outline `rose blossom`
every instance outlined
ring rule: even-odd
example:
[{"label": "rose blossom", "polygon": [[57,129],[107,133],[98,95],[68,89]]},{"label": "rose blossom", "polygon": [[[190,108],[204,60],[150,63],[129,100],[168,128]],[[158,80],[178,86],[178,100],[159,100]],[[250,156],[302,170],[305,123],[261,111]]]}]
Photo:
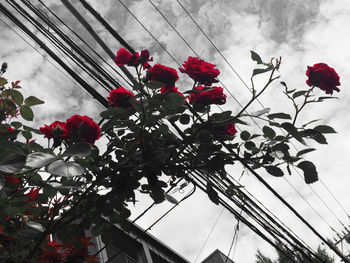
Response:
[{"label": "rose blossom", "polygon": [[335,86],[339,86],[340,84],[338,75],[333,68],[329,67],[327,64],[323,63],[318,63],[311,67],[309,65],[307,68],[306,75],[308,76],[308,80],[306,81],[307,85],[311,86],[315,86],[318,87],[326,92],[326,94],[333,94],[334,90],[338,92],[341,90]]},{"label": "rose blossom", "polygon": [[172,68],[168,67],[165,66],[160,64],[157,64],[155,65],[149,69],[148,74],[149,72],[152,81],[158,81],[163,82],[166,86],[164,87],[173,87],[175,83],[179,78],[179,77],[176,70]]},{"label": "rose blossom", "polygon": [[130,91],[129,91],[122,87],[110,91],[109,96],[111,97],[107,97],[108,100],[114,107],[119,108],[128,108],[132,107],[132,104],[128,101],[135,95]]},{"label": "rose blossom", "polygon": [[138,65],[139,53],[137,52],[133,54],[123,48],[119,49],[116,56],[114,60],[118,67],[119,66],[127,65],[130,66],[136,66]]},{"label": "rose blossom", "polygon": [[74,140],[85,141],[93,145],[95,141],[99,139],[101,131],[97,123],[95,123],[92,119],[87,116],[73,115],[71,118],[67,119],[66,124],[67,122],[66,127],[69,134],[69,138]]},{"label": "rose blossom", "polygon": [[207,106],[211,104],[214,104],[221,105],[226,103],[226,96],[223,92],[223,88],[221,87],[211,87],[199,86],[194,88],[195,91],[200,91],[202,92],[195,93],[191,93],[190,99],[190,103],[193,104],[203,104],[201,105]]},{"label": "rose blossom", "polygon": [[210,86],[212,83],[216,83],[219,81],[215,78],[221,73],[218,69],[215,69],[215,65],[214,65],[203,60],[199,59],[195,57],[189,57],[187,61],[184,62],[183,67],[185,68],[179,68],[180,71],[189,75],[190,78],[202,85]]},{"label": "rose blossom", "polygon": [[236,128],[235,130],[235,125],[233,123],[229,123],[224,126],[225,132],[228,134],[226,135],[234,136],[237,132]]},{"label": "rose blossom", "polygon": [[66,123],[64,122],[56,121],[54,122],[48,126],[46,125],[43,126],[45,127],[40,127],[40,131],[45,135],[44,137],[49,139],[52,138],[59,138],[66,139],[68,135],[68,133],[66,127]]}]

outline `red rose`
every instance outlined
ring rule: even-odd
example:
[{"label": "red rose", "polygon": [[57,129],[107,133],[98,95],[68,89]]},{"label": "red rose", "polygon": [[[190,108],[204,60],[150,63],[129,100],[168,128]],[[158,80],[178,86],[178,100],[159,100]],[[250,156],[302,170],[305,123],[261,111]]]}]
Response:
[{"label": "red rose", "polygon": [[146,62],[150,62],[153,61],[153,57],[150,58],[150,54],[148,50],[142,50],[141,53],[140,57],[140,61],[142,64],[144,69],[148,68],[151,66]]},{"label": "red rose", "polygon": [[137,66],[138,64],[139,57],[139,53],[137,52],[133,54],[130,53],[130,52],[123,48],[122,48],[120,49],[119,49],[116,56],[114,60],[118,67],[119,66],[127,65],[130,66]]},{"label": "red rose", "polygon": [[109,96],[111,97],[107,97],[108,100],[114,107],[119,108],[128,108],[132,107],[132,104],[128,101],[135,95],[130,91],[129,91],[122,87],[110,91]]},{"label": "red rose", "polygon": [[228,123],[230,124],[226,124],[224,127],[225,131],[227,134],[227,135],[234,136],[237,132],[236,128],[235,130],[235,125],[232,123]]},{"label": "red rose", "polygon": [[180,92],[179,92],[177,87],[165,88],[167,87],[162,87],[160,91],[161,94],[166,94],[174,92],[179,94],[183,97],[185,96]]},{"label": "red rose", "polygon": [[201,104],[207,106],[213,104],[221,105],[226,103],[226,96],[223,92],[223,88],[221,87],[211,87],[200,86],[193,88],[197,91],[202,91],[198,93],[191,93],[190,102],[192,104]]},{"label": "red rose", "polygon": [[309,78],[306,82],[309,87],[314,86],[318,87],[326,92],[326,94],[333,94],[334,90],[338,92],[341,90],[335,86],[339,86],[340,84],[338,75],[333,68],[329,67],[327,64],[323,63],[319,63],[317,64],[316,64],[312,67],[308,66],[307,69],[308,67],[306,74]]},{"label": "red rose", "polygon": [[179,78],[179,77],[176,70],[172,68],[168,67],[165,66],[160,64],[157,64],[155,65],[149,69],[149,73],[152,81],[158,81],[163,82],[166,86],[164,87],[172,87],[176,84],[175,83]]},{"label": "red rose", "polygon": [[69,138],[75,141],[75,140],[84,141],[90,143],[92,146],[96,140],[100,138],[100,134],[101,132],[99,127],[97,123],[95,123],[92,119],[87,116],[73,115],[71,118],[67,119],[66,123],[66,127],[69,135]]},{"label": "red rose", "polygon": [[210,86],[212,83],[216,83],[219,82],[216,78],[220,73],[219,69],[215,69],[215,65],[212,64],[204,61],[195,57],[189,57],[187,61],[184,62],[183,67],[185,68],[179,68],[180,71],[189,75],[190,78],[202,85]]},{"label": "red rose", "polygon": [[44,137],[49,139],[51,138],[55,138],[66,139],[68,135],[68,132],[66,128],[66,123],[64,122],[56,121],[54,122],[48,126],[46,125],[43,126],[45,127],[40,127],[40,131],[45,135]]}]

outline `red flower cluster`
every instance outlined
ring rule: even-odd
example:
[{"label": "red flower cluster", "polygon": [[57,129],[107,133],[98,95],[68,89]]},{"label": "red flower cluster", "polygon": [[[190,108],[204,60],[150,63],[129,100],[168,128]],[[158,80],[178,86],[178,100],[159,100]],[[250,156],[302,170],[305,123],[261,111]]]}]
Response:
[{"label": "red flower cluster", "polygon": [[70,138],[73,138],[74,141],[81,141],[90,143],[92,146],[100,137],[100,132],[101,134],[100,128],[97,123],[95,123],[92,119],[87,116],[74,115],[66,121],[67,125],[66,125]]},{"label": "red flower cluster", "polygon": [[92,146],[100,137],[101,132],[99,126],[92,119],[87,116],[74,115],[65,122],[56,121],[49,125],[50,126],[44,125],[46,126],[40,128],[41,132],[43,132],[46,138],[53,138],[60,142],[63,140],[75,142],[76,141],[89,142]]},{"label": "red flower cluster", "polygon": [[173,87],[175,86],[175,82],[179,79],[179,77],[176,70],[172,68],[168,67],[165,66],[160,64],[157,64],[150,68],[148,72],[152,81],[159,81],[164,83],[165,85],[165,87]]},{"label": "red flower cluster", "polygon": [[207,106],[213,104],[221,105],[226,103],[226,96],[223,92],[223,88],[221,87],[211,87],[199,86],[194,88],[195,93],[191,93],[190,99],[190,103],[193,104],[201,104],[205,106]]},{"label": "red flower cluster", "polygon": [[108,100],[114,107],[119,108],[128,108],[132,107],[132,104],[129,102],[132,97],[134,97],[134,94],[131,92],[122,87],[110,91],[109,96],[111,97],[107,97]]},{"label": "red flower cluster", "polygon": [[21,181],[18,177],[12,176],[4,176],[5,180],[5,183],[8,184],[20,184],[21,182]]},{"label": "red flower cluster", "polygon": [[204,61],[195,57],[189,57],[187,61],[184,62],[183,67],[185,68],[179,68],[180,71],[189,75],[189,77],[193,79],[193,80],[201,85],[211,86],[214,83],[220,82],[215,78],[221,73],[218,69],[215,69],[215,65],[212,64]]},{"label": "red flower cluster", "polygon": [[122,66],[126,65],[131,66],[137,66],[141,63],[144,67],[144,68],[149,66],[147,62],[152,61],[153,61],[153,58],[150,58],[150,54],[148,50],[142,50],[141,53],[141,57],[137,51],[133,54],[123,48],[122,48],[120,49],[119,49],[115,58],[115,62],[118,66]]},{"label": "red flower cluster", "polygon": [[333,68],[329,67],[327,64],[323,63],[318,63],[311,67],[310,66],[306,67],[308,68],[306,74],[308,76],[308,80],[306,81],[307,85],[311,86],[315,86],[318,87],[326,92],[326,94],[333,94],[334,90],[338,92],[341,90],[336,86],[339,86],[340,84],[338,75]]}]

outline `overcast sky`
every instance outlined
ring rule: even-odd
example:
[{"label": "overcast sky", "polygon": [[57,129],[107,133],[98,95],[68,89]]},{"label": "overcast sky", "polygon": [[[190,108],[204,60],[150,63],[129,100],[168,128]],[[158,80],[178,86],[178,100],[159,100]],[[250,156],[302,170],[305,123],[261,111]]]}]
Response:
[{"label": "overcast sky", "polygon": [[[347,88],[350,78],[347,64],[350,59],[350,40],[348,29],[350,22],[350,7],[347,0],[233,0],[210,1],[200,0],[180,0],[185,7],[247,84],[255,64],[250,59],[249,50],[254,50],[265,59],[282,56],[281,79],[291,87],[299,89],[306,89],[306,68],[316,63],[323,62],[334,68],[340,77],[341,91],[335,94],[339,99],[311,106],[301,117],[299,124],[309,120],[323,118],[322,122],[335,128],[338,133],[328,137],[328,145],[308,144],[318,150],[308,156],[317,166],[321,179],[346,210],[350,210],[348,169],[347,165],[350,152],[346,138],[350,135],[348,117],[350,92]],[[88,115],[98,121],[101,108],[85,91],[50,64],[42,50],[29,40],[44,56],[40,55],[0,21],[1,34],[0,51],[0,62],[6,61],[10,64],[6,76],[10,81],[21,80],[24,93],[33,94],[46,101],[45,106],[37,106],[35,124],[39,127],[57,120],[63,121],[74,114]],[[200,254],[199,252],[223,208],[213,205],[198,189],[194,196],[184,202],[153,228],[150,232],[189,260],[199,262],[217,248],[227,254],[237,220],[227,211],[223,212]],[[175,0],[153,0],[155,4],[203,59],[217,65],[221,72],[220,79],[230,90],[240,103],[245,104],[249,98],[249,92]],[[294,191],[284,179],[264,175],[265,179],[288,201],[324,236],[332,239],[335,235],[329,225],[341,233],[343,229],[337,218],[325,207],[297,173],[287,179],[318,212],[322,218]],[[137,50],[148,49],[156,62],[178,69],[176,64],[135,20],[117,0],[89,1],[114,28]],[[180,64],[194,54],[155,10],[148,0],[123,1]],[[319,240],[275,199],[252,175],[244,174],[241,180],[242,184],[295,232],[314,248],[321,244]],[[254,262],[256,249],[275,257],[274,250],[245,226],[241,225],[235,254],[230,256],[236,262]],[[275,112],[293,110],[282,95],[282,87],[276,82],[261,98],[262,104]],[[96,49],[103,54],[99,47],[59,1],[50,0],[45,2],[68,24]],[[349,225],[347,215],[326,190],[320,181],[311,186],[343,223]],[[121,47],[76,1],[72,1],[115,53]],[[143,227],[147,227],[172,206],[165,202],[152,210],[137,222]],[[240,108],[233,98],[228,95],[228,102],[224,108],[237,112]],[[135,208],[134,217],[152,201],[143,199]],[[227,169],[237,180],[241,174],[241,166]],[[186,91],[188,82],[184,79],[178,89]],[[253,104],[251,111],[261,110],[260,104]],[[1,15],[2,19],[18,31],[16,27]],[[256,86],[263,85],[263,79],[259,79]],[[176,193],[174,197],[181,199],[183,195]],[[298,149],[304,149],[303,145],[295,144]]]}]

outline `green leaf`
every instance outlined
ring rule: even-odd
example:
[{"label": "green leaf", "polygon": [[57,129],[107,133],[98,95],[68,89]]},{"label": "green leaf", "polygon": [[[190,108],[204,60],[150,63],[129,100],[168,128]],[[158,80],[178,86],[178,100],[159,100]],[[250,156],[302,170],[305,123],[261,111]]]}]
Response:
[{"label": "green leaf", "polygon": [[315,127],[312,129],[318,132],[325,134],[330,133],[337,133],[332,127],[325,125],[320,125]]},{"label": "green leaf", "polygon": [[22,105],[24,99],[22,93],[17,90],[11,90],[11,95],[13,100],[16,104],[20,106],[21,105]]},{"label": "green leaf", "polygon": [[309,149],[305,149],[298,152],[296,156],[298,157],[307,153],[311,152],[315,150],[314,148],[307,148]]},{"label": "green leaf", "polygon": [[267,72],[272,70],[274,68],[270,66],[271,67],[269,67],[262,69],[254,69],[253,72],[252,76],[253,76]]},{"label": "green leaf", "polygon": [[283,119],[292,119],[290,115],[285,113],[273,113],[275,114],[270,114],[266,116],[270,119],[276,119],[274,118]]},{"label": "green leaf", "polygon": [[217,205],[219,205],[219,200],[220,202],[219,198],[218,193],[213,189],[212,184],[213,183],[209,182],[208,181],[206,190],[208,195],[208,196],[211,201]]},{"label": "green leaf", "polygon": [[32,137],[32,133],[29,131],[23,131],[21,132],[23,136],[26,140],[30,140]]},{"label": "green leaf", "polygon": [[290,134],[297,140],[303,144],[305,145],[306,144],[302,137],[301,136],[298,131],[292,123],[284,122],[286,123],[282,123],[281,126],[284,129]]},{"label": "green leaf", "polygon": [[23,124],[23,129],[27,131],[30,131],[40,135],[44,134],[38,129],[35,129],[31,127],[24,125]]},{"label": "green leaf", "polygon": [[54,175],[60,176],[67,177],[81,176],[85,171],[84,168],[79,165],[79,164],[71,162],[65,162],[61,160],[57,160],[49,165],[47,169],[48,172]]},{"label": "green leaf", "polygon": [[274,138],[276,135],[275,131],[271,128],[267,126],[264,126],[263,128],[263,132],[265,136],[271,140],[274,139]]},{"label": "green leaf", "polygon": [[151,89],[159,89],[165,86],[166,85],[162,82],[158,81],[152,81],[147,83],[146,82],[145,86]]},{"label": "green leaf", "polygon": [[92,153],[92,148],[90,144],[86,142],[78,142],[68,147],[64,153],[62,153],[66,156],[78,157],[80,158],[88,156]]},{"label": "green leaf", "polygon": [[312,162],[308,161],[302,161],[296,166],[305,172],[304,173],[304,179],[307,184],[310,184],[315,182],[318,181],[318,176],[315,165]]},{"label": "green leaf", "polygon": [[22,105],[20,108],[20,113],[23,118],[24,119],[28,121],[32,121],[34,117],[34,114],[32,110],[29,106],[25,105]]},{"label": "green leaf", "polygon": [[16,153],[10,153],[10,154],[2,156],[2,157],[0,160],[0,171],[6,173],[15,173],[20,170],[24,167],[26,158],[24,155]]},{"label": "green leaf", "polygon": [[294,99],[307,93],[309,91],[307,90],[300,90],[302,91],[298,91],[293,94],[293,97]]},{"label": "green leaf", "polygon": [[0,80],[0,86],[3,86],[7,84],[8,82],[6,79],[1,77]]},{"label": "green leaf", "polygon": [[245,140],[249,140],[250,136],[250,133],[247,131],[242,131],[240,134],[241,139],[247,141]]},{"label": "green leaf", "polygon": [[32,168],[40,168],[45,166],[57,160],[57,157],[48,153],[40,152],[33,152],[35,153],[31,153],[27,156],[26,163],[25,165]]},{"label": "green leaf", "polygon": [[187,114],[183,114],[180,116],[180,120],[179,118],[180,123],[185,125],[189,123],[190,121],[190,116]]},{"label": "green leaf", "polygon": [[264,167],[268,173],[276,177],[281,177],[285,174],[283,172],[279,167],[275,166],[266,166]]},{"label": "green leaf", "polygon": [[26,98],[24,102],[25,102],[25,105],[30,106],[38,105],[40,104],[44,104],[44,101],[41,100],[34,96],[30,96]]},{"label": "green leaf", "polygon": [[19,129],[22,125],[22,123],[18,122],[11,122],[11,127],[12,125],[15,129]]},{"label": "green leaf", "polygon": [[252,60],[257,62],[257,64],[263,64],[263,62],[260,56],[255,52],[251,50],[250,53],[251,51],[251,58]]}]

